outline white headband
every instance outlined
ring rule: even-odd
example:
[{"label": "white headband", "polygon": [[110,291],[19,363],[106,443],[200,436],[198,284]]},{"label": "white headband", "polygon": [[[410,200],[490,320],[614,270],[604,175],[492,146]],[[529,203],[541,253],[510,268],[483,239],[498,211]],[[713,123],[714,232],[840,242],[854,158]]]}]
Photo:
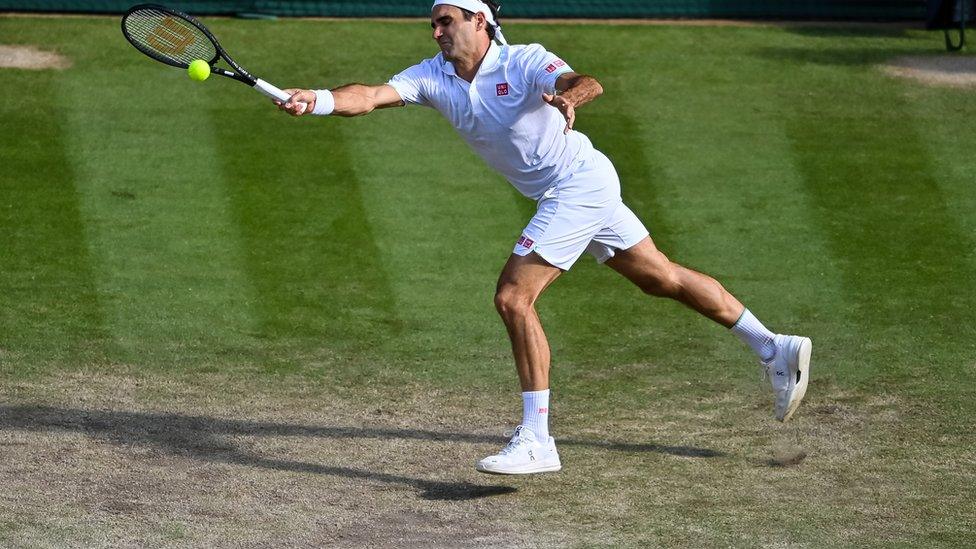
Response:
[{"label": "white headband", "polygon": [[439,5],[449,5],[463,9],[473,13],[482,13],[486,19],[487,23],[495,29],[495,40],[501,44],[506,46],[507,42],[501,32],[501,27],[495,20],[490,8],[485,3],[480,0],[435,0],[431,9]]}]

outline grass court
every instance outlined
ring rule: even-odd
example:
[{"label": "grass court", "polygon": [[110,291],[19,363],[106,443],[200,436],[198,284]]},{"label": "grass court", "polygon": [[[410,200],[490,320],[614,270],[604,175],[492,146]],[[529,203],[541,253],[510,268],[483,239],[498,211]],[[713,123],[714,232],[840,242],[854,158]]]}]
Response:
[{"label": "grass court", "polygon": [[[889,26],[760,25],[718,27],[511,23],[504,30],[512,43],[538,42],[603,83],[606,95],[578,110],[577,127],[616,163],[626,200],[670,258],[715,276],[773,330],[810,336],[814,346],[810,390],[791,423],[772,420],[772,396],[749,349],[725,330],[674,303],[650,299],[586,255],[543,296],[539,309],[553,349],[552,431],[560,445],[564,471],[527,478],[491,477],[474,472],[475,460],[497,450],[520,416],[519,391],[507,339],[492,303],[495,279],[534,207],[475,157],[437,112],[413,106],[355,119],[291,119],[244,86],[216,77],[200,84],[139,54],[123,40],[116,18],[2,17],[0,43],[53,49],[72,63],[64,70],[0,69],[0,505],[0,545],[16,547],[363,546],[961,547],[972,543],[976,474],[972,424],[976,370],[976,178],[974,89],[929,86],[888,76],[879,66],[902,55],[942,55],[939,35]],[[330,87],[349,82],[378,83],[437,51],[425,21],[205,20],[232,56],[253,73],[280,86]]]}]

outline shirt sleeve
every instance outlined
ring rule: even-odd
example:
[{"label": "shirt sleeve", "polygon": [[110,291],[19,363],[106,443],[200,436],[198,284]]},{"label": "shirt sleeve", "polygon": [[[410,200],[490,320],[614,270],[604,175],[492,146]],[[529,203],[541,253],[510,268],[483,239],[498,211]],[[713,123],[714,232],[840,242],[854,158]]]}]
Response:
[{"label": "shirt sleeve", "polygon": [[548,51],[542,46],[538,44],[532,44],[526,47],[523,65],[526,71],[528,79],[541,91],[550,94],[555,92],[555,83],[559,76],[572,71],[571,67],[554,53]]},{"label": "shirt sleeve", "polygon": [[429,81],[428,72],[428,68],[425,63],[419,63],[401,72],[394,77],[387,83],[397,91],[403,101],[407,104],[414,104],[426,106],[430,106],[429,98],[425,92]]}]

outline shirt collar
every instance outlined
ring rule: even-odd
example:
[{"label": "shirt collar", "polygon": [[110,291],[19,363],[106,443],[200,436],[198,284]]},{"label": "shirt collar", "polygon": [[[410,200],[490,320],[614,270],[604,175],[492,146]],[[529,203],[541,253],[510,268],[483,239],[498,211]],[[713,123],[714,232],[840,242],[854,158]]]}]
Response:
[{"label": "shirt collar", "polygon": [[479,72],[485,71],[486,72],[492,70],[497,66],[500,55],[500,48],[494,41],[490,41],[489,49],[488,50],[479,69]]},{"label": "shirt collar", "polygon": [[[479,68],[478,73],[487,72],[494,69],[498,64],[501,52],[500,47],[493,41],[491,41],[487,52]],[[443,58],[443,53],[439,54],[441,70],[447,74],[453,76],[457,76],[453,63]]]}]

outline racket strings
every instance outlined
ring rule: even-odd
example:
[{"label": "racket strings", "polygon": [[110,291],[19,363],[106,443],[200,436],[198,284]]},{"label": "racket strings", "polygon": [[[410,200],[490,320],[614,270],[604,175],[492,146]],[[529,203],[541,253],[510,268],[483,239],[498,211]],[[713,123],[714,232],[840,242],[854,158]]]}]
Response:
[{"label": "racket strings", "polygon": [[213,63],[217,57],[217,50],[210,38],[201,30],[191,23],[181,18],[168,13],[148,8],[129,13],[125,20],[124,25],[128,38],[134,45],[145,53],[167,63],[188,66],[193,60],[200,59]]}]

